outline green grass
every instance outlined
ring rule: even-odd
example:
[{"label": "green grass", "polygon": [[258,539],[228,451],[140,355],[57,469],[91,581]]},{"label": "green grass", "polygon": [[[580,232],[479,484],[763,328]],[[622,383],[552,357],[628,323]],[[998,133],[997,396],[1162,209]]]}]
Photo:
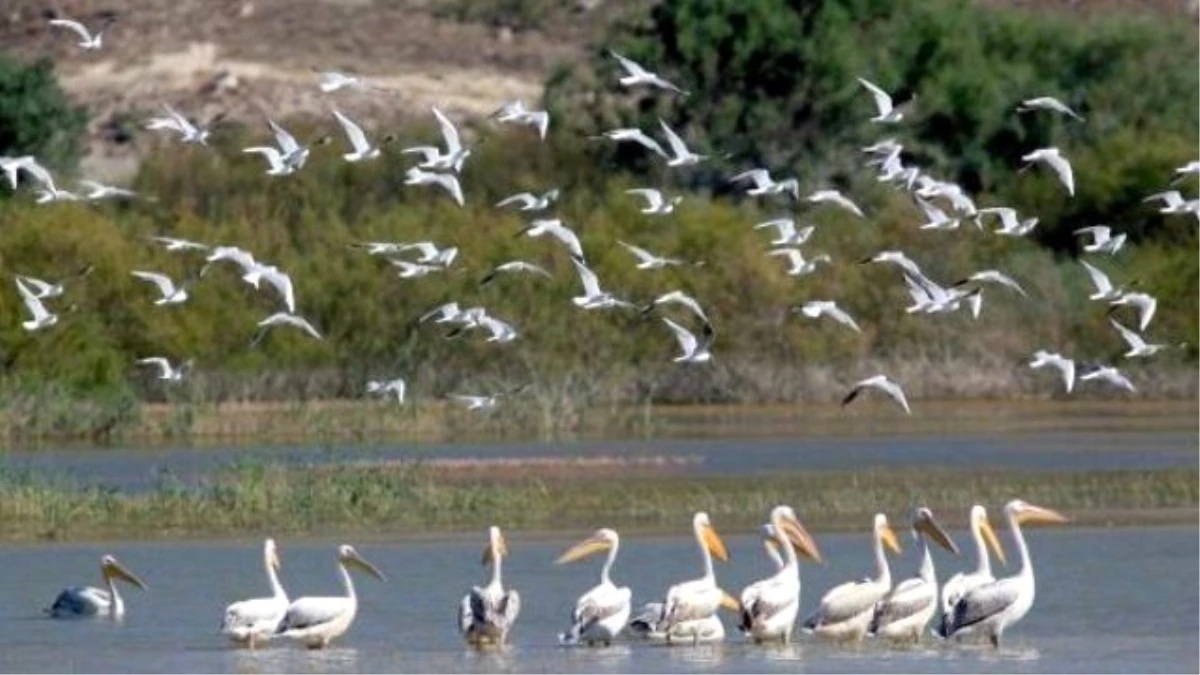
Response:
[{"label": "green grass", "polygon": [[1199,473],[1194,469],[1130,471],[1056,472],[868,469],[856,472],[798,472],[772,476],[704,478],[641,473],[587,478],[587,472],[571,475],[518,471],[496,480],[462,480],[415,465],[386,468],[292,468],[271,464],[244,464],[227,469],[201,488],[186,488],[166,481],[146,493],[130,494],[98,487],[86,487],[29,473],[10,471],[0,474],[0,540],[207,537],[272,533],[300,535],[450,532],[498,523],[517,530],[558,530],[608,526],[647,530],[674,530],[695,510],[706,510],[725,527],[753,527],[777,503],[792,503],[808,525],[818,531],[857,527],[876,511],[898,514],[922,504],[949,514],[965,513],[977,501],[997,508],[1014,496],[1061,510],[1083,525],[1113,520],[1179,520],[1188,508],[1194,521]]}]

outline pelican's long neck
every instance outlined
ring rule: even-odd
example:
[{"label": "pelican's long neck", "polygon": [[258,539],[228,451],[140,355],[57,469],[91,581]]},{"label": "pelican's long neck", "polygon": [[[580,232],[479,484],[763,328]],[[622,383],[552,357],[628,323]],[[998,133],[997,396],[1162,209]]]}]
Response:
[{"label": "pelican's long neck", "polygon": [[272,594],[274,598],[281,599],[287,602],[287,595],[279,580],[270,555],[265,555],[265,567],[268,580],[272,590]]},{"label": "pelican's long neck", "polygon": [[922,554],[922,559],[919,568],[919,577],[927,582],[936,584],[935,570],[931,552],[928,540],[924,535],[921,536]]},{"label": "pelican's long neck", "polygon": [[715,579],[715,574],[713,564],[712,556],[705,543],[701,527],[696,527],[695,532],[696,538],[702,555],[704,570],[703,578],[708,579]]},{"label": "pelican's long neck", "polygon": [[1030,555],[1018,520],[1016,514],[1010,513],[1008,516],[1009,526],[1020,555],[1021,565],[1017,576],[1028,577],[1032,582],[1033,576],[1033,569]]},{"label": "pelican's long neck", "polygon": [[891,579],[890,570],[885,551],[882,536],[882,532],[877,530],[874,539],[874,551],[877,567],[877,574],[875,582],[890,587],[891,583]]},{"label": "pelican's long neck", "polygon": [[106,574],[105,580],[109,593],[110,598],[109,611],[110,616],[115,617],[121,617],[124,612],[124,607],[123,600],[118,591],[117,586],[112,575]]},{"label": "pelican's long neck", "polygon": [[619,545],[619,540],[614,539],[610,548],[605,562],[601,570],[601,583],[607,585],[611,585],[610,575],[611,569],[614,564],[618,553]]},{"label": "pelican's long neck", "polygon": [[339,562],[338,568],[342,579],[343,586],[345,590],[347,598],[356,603],[356,595],[351,575],[345,563],[346,562]]},{"label": "pelican's long neck", "polygon": [[491,555],[492,561],[492,566],[491,585],[497,587],[502,587],[502,559],[498,552],[496,544],[492,543]]},{"label": "pelican's long neck", "polygon": [[776,539],[784,556],[784,563],[780,568],[780,572],[794,572],[798,577],[799,568],[797,555],[794,548],[780,527],[775,528]]},{"label": "pelican's long neck", "polygon": [[990,562],[990,558],[982,532],[981,522],[977,520],[972,522],[972,535],[975,543],[977,555],[977,561],[976,574],[987,577],[992,577]]}]

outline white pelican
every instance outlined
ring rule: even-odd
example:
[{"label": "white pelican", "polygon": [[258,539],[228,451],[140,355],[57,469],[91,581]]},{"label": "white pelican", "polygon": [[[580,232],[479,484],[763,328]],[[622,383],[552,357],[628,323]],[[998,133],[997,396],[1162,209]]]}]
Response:
[{"label": "white pelican", "polygon": [[874,516],[873,541],[877,570],[876,577],[846,583],[836,586],[825,594],[817,611],[807,618],[803,625],[805,630],[823,637],[842,640],[860,640],[866,632],[873,616],[875,604],[891,590],[892,584],[891,575],[884,546],[898,554],[901,549],[895,533],[890,527],[884,514],[880,513]]},{"label": "white pelican", "polygon": [[182,381],[186,373],[192,367],[192,361],[189,360],[174,368],[166,357],[148,357],[139,359],[135,362],[140,365],[147,365],[155,367],[158,371],[158,375],[157,379],[173,382],[177,382]]},{"label": "white pelican", "polygon": [[49,25],[57,27],[67,28],[75,33],[80,39],[78,46],[84,50],[97,50],[101,48],[102,44],[102,38],[104,30],[116,20],[110,16],[101,24],[100,28],[93,35],[84,25],[77,21],[69,19],[50,19]]},{"label": "white pelican", "polygon": [[73,586],[65,588],[57,597],[52,606],[44,610],[53,618],[70,618],[99,616],[116,619],[122,618],[124,614],[124,604],[115,584],[116,579],[124,581],[146,590],[146,585],[135,575],[123,566],[112,555],[104,555],[101,561],[101,571],[107,590],[94,587]]},{"label": "white pelican", "polygon": [[501,576],[502,560],[508,553],[506,541],[499,527],[491,526],[489,530],[489,543],[483,552],[482,563],[491,566],[492,572],[489,583],[482,587],[476,586],[462,598],[459,608],[459,627],[466,641],[473,646],[481,646],[485,644],[503,645],[519,613],[520,607],[520,596],[514,589],[504,589]]},{"label": "white pelican", "polygon": [[799,611],[801,587],[797,552],[819,563],[820,555],[815,543],[796,517],[793,508],[786,506],[778,506],[772,510],[768,532],[771,537],[767,550],[774,558],[781,549],[785,558],[777,559],[777,572],[772,576],[749,585],[740,596],[740,629],[756,642],[779,641],[790,643],[795,622]]},{"label": "white pelican", "polygon": [[640,270],[650,270],[661,269],[667,266],[681,265],[685,262],[679,259],[660,256],[651,252],[646,249],[618,240],[619,244],[639,259],[636,268]]},{"label": "white pelican", "polygon": [[258,642],[269,640],[275,633],[289,606],[288,596],[276,576],[281,564],[274,539],[267,538],[264,543],[264,563],[268,580],[272,591],[272,596],[239,601],[231,604],[226,608],[221,628],[222,633],[236,643],[254,648]]},{"label": "white pelican", "polygon": [[677,584],[669,588],[663,603],[647,603],[639,615],[630,622],[630,630],[652,641],[670,643],[685,643],[718,642],[724,639],[725,629],[716,611],[722,606],[737,612],[740,604],[717,585],[713,568],[713,555],[723,561],[728,561],[728,554],[723,542],[712,526],[707,513],[697,512],[693,519],[693,530],[702,555],[704,572],[699,578]]},{"label": "white pelican", "polygon": [[[878,389],[886,393],[890,396],[905,409],[906,413],[911,414],[911,410],[901,386],[885,375],[881,374],[863,380],[855,384],[849,393],[842,399],[842,406],[848,405],[865,389],[869,387]],[[886,518],[883,524],[886,528]]]},{"label": "white pelican", "polygon": [[1026,162],[1026,169],[1034,163],[1039,161],[1044,163],[1055,172],[1056,176],[1066,189],[1070,196],[1074,196],[1075,189],[1072,166],[1056,147],[1048,147],[1035,150],[1022,156],[1022,161]]},{"label": "white pelican", "polygon": [[668,90],[681,95],[687,95],[687,92],[658,75],[647,70],[636,62],[623,56],[615,51],[610,50],[610,54],[617,59],[625,73],[619,80],[620,84],[627,87],[643,84]]},{"label": "white pelican", "polygon": [[976,569],[972,572],[960,572],[951,577],[942,587],[941,598],[943,616],[949,615],[960,598],[971,589],[994,581],[988,549],[990,548],[1002,563],[1006,562],[1004,552],[988,519],[986,508],[978,504],[973,506],[970,512],[970,531],[975,544],[977,559]]},{"label": "white pelican", "polygon": [[607,557],[600,574],[600,583],[589,590],[578,599],[572,614],[572,625],[568,631],[559,635],[559,642],[565,644],[587,644],[602,643],[609,646],[625,627],[631,613],[631,590],[627,587],[618,587],[610,580],[610,572],[619,551],[619,536],[615,530],[602,528],[586,539],[570,548],[557,559],[556,564],[573,562],[594,554],[607,551]]},{"label": "white pelican", "polygon": [[1072,117],[1081,122],[1085,119],[1058,99],[1050,96],[1042,96],[1024,100],[1017,108],[1017,112],[1028,112],[1036,110],[1047,110]]},{"label": "white pelican", "polygon": [[862,333],[861,329],[851,316],[837,305],[833,300],[825,301],[816,300],[807,302],[803,305],[793,310],[807,317],[815,319],[825,315],[857,332]]},{"label": "white pelican", "polygon": [[1065,523],[1068,519],[1058,512],[1029,504],[1021,500],[1012,500],[1005,507],[1005,513],[1021,559],[1021,567],[1018,574],[970,589],[957,603],[950,614],[945,616],[937,634],[944,638],[973,635],[985,635],[996,648],[1004,630],[1025,616],[1033,604],[1035,595],[1035,583],[1031,557],[1020,527],[1024,523]]},{"label": "white pelican", "polygon": [[711,346],[716,336],[711,325],[707,321],[703,323],[702,335],[700,340],[688,329],[666,317],[662,317],[663,322],[672,330],[683,353],[675,358],[673,362],[701,363],[710,361],[712,357]]},{"label": "white pelican", "polygon": [[352,566],[366,572],[380,581],[386,580],[382,572],[360,555],[350,545],[342,545],[337,549],[338,568],[346,595],[330,597],[303,597],[290,602],[274,633],[305,643],[310,650],[327,647],[330,641],[346,632],[355,618],[358,603],[349,569]]},{"label": "white pelican", "polygon": [[919,642],[921,635],[938,608],[938,587],[934,565],[929,544],[930,539],[947,550],[957,555],[958,547],[939,525],[929,509],[921,507],[915,511],[912,528],[914,536],[921,541],[922,557],[917,577],[907,579],[898,584],[876,603],[872,619],[867,631],[869,635],[904,641]]},{"label": "white pelican", "polygon": [[894,107],[892,99],[888,93],[878,86],[863,78],[859,77],[857,81],[872,94],[878,115],[870,119],[870,121],[883,123],[892,123],[897,122],[903,119],[903,114]]}]

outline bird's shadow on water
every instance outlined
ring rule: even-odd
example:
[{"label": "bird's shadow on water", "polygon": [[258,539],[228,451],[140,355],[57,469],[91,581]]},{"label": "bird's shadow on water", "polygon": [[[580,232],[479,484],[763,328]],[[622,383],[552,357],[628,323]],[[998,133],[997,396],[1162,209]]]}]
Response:
[{"label": "bird's shadow on water", "polygon": [[320,650],[310,650],[285,646],[273,646],[260,649],[239,649],[231,650],[229,660],[233,672],[250,674],[287,672],[308,673],[341,672],[357,671],[358,655],[357,649],[345,647],[337,647]]}]

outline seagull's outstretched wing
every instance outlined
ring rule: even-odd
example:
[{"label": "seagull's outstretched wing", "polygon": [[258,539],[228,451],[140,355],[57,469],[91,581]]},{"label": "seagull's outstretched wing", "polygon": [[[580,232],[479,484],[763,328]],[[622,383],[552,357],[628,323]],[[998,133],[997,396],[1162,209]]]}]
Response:
[{"label": "seagull's outstretched wing", "polygon": [[50,25],[69,29],[78,35],[83,41],[88,42],[92,41],[93,37],[87,28],[80,22],[68,19],[53,19],[49,21]]},{"label": "seagull's outstretched wing", "polygon": [[857,81],[872,94],[879,116],[883,117],[889,114],[893,109],[893,103],[890,95],[878,86],[863,78],[859,77]]}]

